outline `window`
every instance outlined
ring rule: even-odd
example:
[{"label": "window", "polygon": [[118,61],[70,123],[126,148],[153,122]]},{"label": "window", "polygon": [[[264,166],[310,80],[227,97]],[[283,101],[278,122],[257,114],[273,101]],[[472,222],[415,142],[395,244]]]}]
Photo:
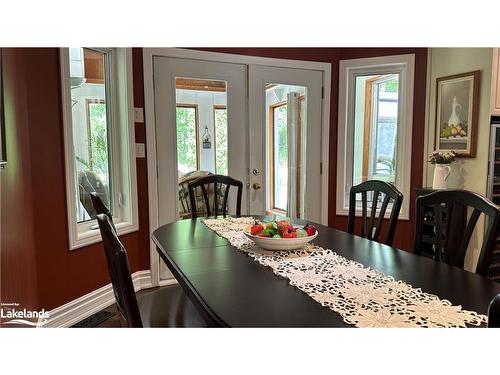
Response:
[{"label": "window", "polygon": [[283,102],[270,106],[270,116],[269,114],[270,124],[271,146],[270,151],[271,169],[270,173],[271,181],[271,209],[286,212],[287,208],[288,182],[288,151],[287,102]]},{"label": "window", "polygon": [[[364,59],[346,60],[340,62],[339,98],[338,178],[337,201],[337,214],[347,215],[349,206],[349,188],[367,180],[378,179],[394,184],[405,195],[400,215],[401,219],[409,219],[409,205],[411,165],[413,89],[414,55],[402,55]],[[391,213],[388,208],[387,216]]]},{"label": "window", "polygon": [[214,117],[215,139],[215,146],[216,174],[224,175],[228,175],[228,143],[227,139],[228,135],[227,131],[227,110],[225,106],[214,106]]},{"label": "window", "polygon": [[119,235],[138,230],[136,174],[135,167],[134,132],[131,111],[133,110],[132,97],[131,53],[129,49],[114,48],[110,49],[70,48],[61,50],[61,77],[64,118],[68,215],[70,246],[72,250],[101,240],[89,192],[96,192],[111,211]]},{"label": "window", "polygon": [[185,174],[199,169],[199,158],[198,135],[198,116],[197,105],[187,105],[178,104],[176,108],[177,143],[178,170],[181,175],[185,175]]},{"label": "window", "polygon": [[[353,180],[354,184],[371,179],[377,179],[393,183],[395,182],[397,118],[399,75],[384,75],[380,76],[356,76],[356,90],[364,91],[364,99],[360,95],[355,104],[355,111],[359,118],[358,111],[363,115],[362,121],[355,121],[354,159],[362,157],[362,168],[354,173]],[[362,141],[355,137],[363,137]]]}]

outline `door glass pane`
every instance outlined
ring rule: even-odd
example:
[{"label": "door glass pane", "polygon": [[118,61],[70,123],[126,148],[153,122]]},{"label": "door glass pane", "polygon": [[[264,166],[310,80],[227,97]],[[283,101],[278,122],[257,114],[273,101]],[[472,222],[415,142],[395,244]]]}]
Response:
[{"label": "door glass pane", "polygon": [[185,174],[194,171],[198,169],[198,148],[197,131],[198,127],[197,120],[197,105],[177,105],[176,110],[177,145],[177,156],[179,173]]},{"label": "door glass pane", "polygon": [[87,48],[69,48],[71,94],[72,126],[75,155],[75,164],[76,180],[79,187],[77,195],[77,222],[89,221],[95,214],[90,197],[87,192],[97,192],[104,204],[112,210],[110,168],[110,150],[108,141],[110,129],[107,94],[107,58],[106,53]]},{"label": "door glass pane", "polygon": [[287,207],[288,181],[288,155],[287,122],[287,104],[281,104],[272,108],[273,124],[273,136],[274,142],[273,146],[274,162],[274,173],[273,177],[274,183],[274,203],[273,208],[285,211]]},{"label": "door glass pane", "polygon": [[[190,206],[189,195],[187,185],[192,181],[201,176],[213,174],[228,174],[228,147],[227,134],[228,130],[227,113],[227,85],[225,81],[182,77],[176,77],[176,117],[177,161],[179,196],[179,210],[180,218],[190,217]],[[203,198],[201,191],[195,192],[196,196],[198,214],[202,215],[206,211]],[[213,192],[209,190],[209,201],[213,203]]]},{"label": "door glass pane", "polygon": [[266,84],[267,132],[266,145],[267,175],[266,208],[272,213],[279,213],[298,218],[303,217],[303,202],[305,187],[305,171],[303,167],[305,163],[306,131],[306,111],[307,87],[275,83]]}]

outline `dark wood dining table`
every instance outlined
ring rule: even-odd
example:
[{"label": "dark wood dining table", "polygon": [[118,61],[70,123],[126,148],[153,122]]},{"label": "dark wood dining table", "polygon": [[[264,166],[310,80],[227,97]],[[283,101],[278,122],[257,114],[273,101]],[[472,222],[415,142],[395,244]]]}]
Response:
[{"label": "dark wood dining table", "polygon": [[[344,322],[340,315],[328,308],[322,306],[283,278],[275,275],[270,267],[266,267],[253,260],[244,252],[237,249],[202,223],[203,218],[182,220],[161,226],[153,232],[152,236],[160,256],[193,303],[213,326],[232,327],[354,327]],[[500,291],[500,284],[461,269],[441,263],[319,224],[314,224],[319,232],[313,243],[324,248],[330,249],[343,256],[403,281],[428,293],[434,294],[466,309],[485,315],[490,302]],[[299,220],[293,220],[300,225],[305,223]],[[262,220],[265,216],[252,216]]]}]

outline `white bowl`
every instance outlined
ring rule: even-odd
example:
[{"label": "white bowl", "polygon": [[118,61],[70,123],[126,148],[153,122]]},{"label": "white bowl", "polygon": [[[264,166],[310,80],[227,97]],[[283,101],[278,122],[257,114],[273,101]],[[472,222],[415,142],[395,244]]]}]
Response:
[{"label": "white bowl", "polygon": [[318,234],[318,230],[314,235],[305,237],[289,238],[273,238],[256,236],[249,233],[245,232],[244,233],[248,238],[255,242],[256,245],[263,249],[273,251],[281,251],[301,249],[309,242],[316,238]]}]

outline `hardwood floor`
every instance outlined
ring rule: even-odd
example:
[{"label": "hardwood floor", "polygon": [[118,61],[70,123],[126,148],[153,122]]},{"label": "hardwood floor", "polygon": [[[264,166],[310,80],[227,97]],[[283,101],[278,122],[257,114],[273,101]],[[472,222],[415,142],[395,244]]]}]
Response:
[{"label": "hardwood floor", "polygon": [[[94,326],[91,327],[87,326],[86,328],[121,328],[120,319],[116,304],[113,304],[107,308],[102,310],[96,314],[98,314],[103,311],[112,314],[110,317]],[[135,295],[139,296],[144,293],[151,291],[153,289],[147,289],[139,291]],[[160,289],[168,288],[172,288],[174,286],[164,286]]]}]

